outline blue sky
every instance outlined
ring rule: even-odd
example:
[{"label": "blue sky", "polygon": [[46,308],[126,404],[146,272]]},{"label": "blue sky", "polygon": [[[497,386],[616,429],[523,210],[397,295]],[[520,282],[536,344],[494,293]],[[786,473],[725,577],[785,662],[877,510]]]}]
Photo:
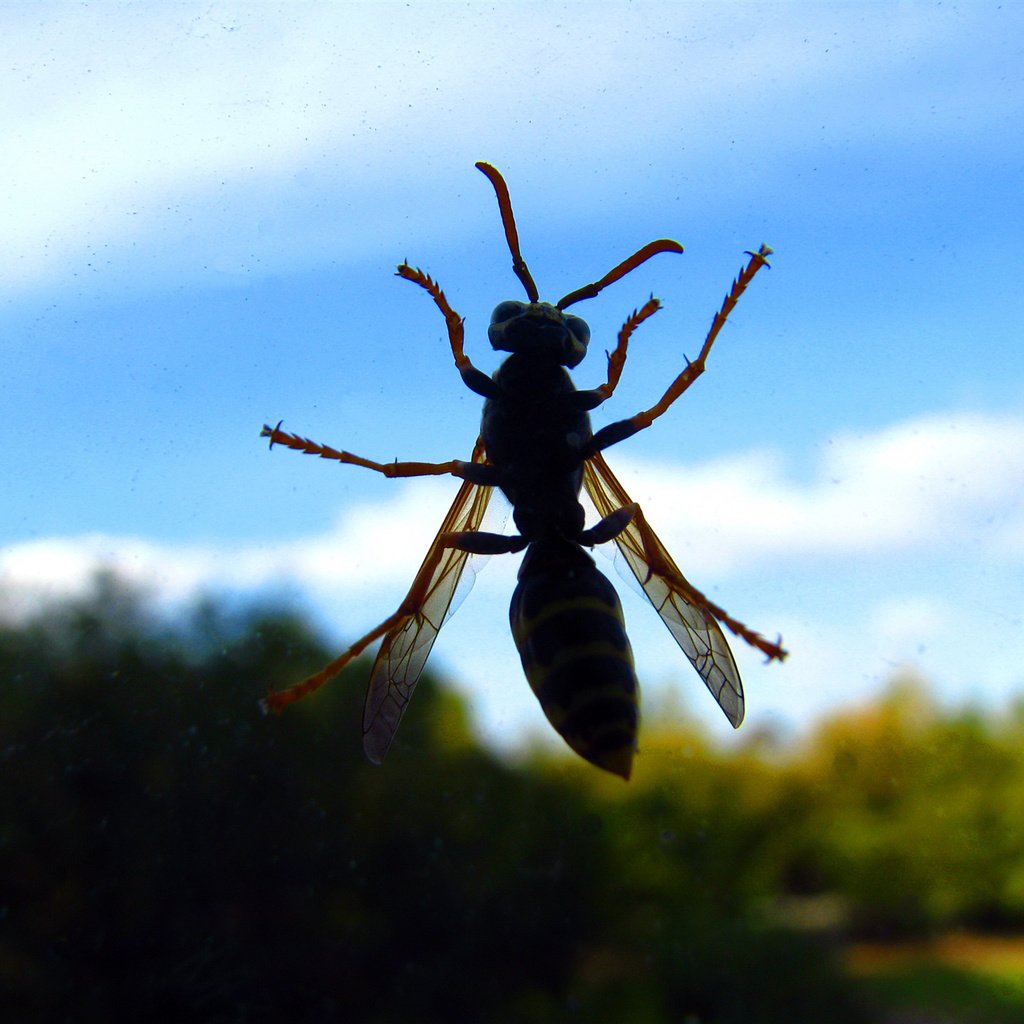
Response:
[{"label": "blue sky", "polygon": [[[708,372],[652,430],[609,452],[609,460],[692,580],[741,620],[785,640],[793,656],[780,668],[734,645],[748,692],[748,727],[800,726],[834,706],[865,699],[905,668],[928,677],[946,700],[1001,703],[1024,686],[1024,366],[1019,248],[1024,231],[1024,10],[997,4],[507,4],[485,5],[5,5],[0,233],[6,500],[0,506],[0,581],[12,616],[44,594],[74,592],[103,564],[175,600],[202,591],[289,594],[341,644],[389,614],[403,594],[457,486],[451,479],[400,482],[267,449],[256,435],[265,420],[376,459],[467,457],[478,426],[479,400],[461,385],[430,298],[392,273],[404,257],[436,276],[467,323],[468,352],[488,372],[498,365],[484,331],[496,302],[519,297],[490,187],[472,164],[486,158],[508,179],[525,254],[544,298],[557,299],[656,237],[677,237],[686,255],[660,257],[576,311],[591,323],[594,355],[575,374],[582,387],[596,385],[620,322],[653,291],[666,307],[636,335],[617,395],[594,416],[598,425],[650,405],[698,345],[747,248],[774,246],[773,269],[757,278],[713,352]],[[506,622],[517,558],[492,559],[432,655],[470,697],[486,735],[508,746],[547,729],[521,674]],[[649,607],[620,587],[650,712],[673,698],[723,735],[731,731]]]}]

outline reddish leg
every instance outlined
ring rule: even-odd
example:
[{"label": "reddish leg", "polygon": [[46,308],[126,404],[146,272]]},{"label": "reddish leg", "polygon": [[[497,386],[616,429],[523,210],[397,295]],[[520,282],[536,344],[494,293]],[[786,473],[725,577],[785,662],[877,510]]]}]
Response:
[{"label": "reddish leg", "polygon": [[480,484],[491,485],[493,473],[492,468],[478,463],[453,460],[441,463],[403,462],[378,463],[342,450],[338,450],[281,430],[280,423],[276,427],[263,426],[260,436],[270,438],[270,445],[280,444],[293,450],[346,464],[356,465],[376,471],[389,478],[440,475],[450,475]]},{"label": "reddish leg", "polygon": [[718,335],[742,294],[761,268],[768,265],[767,258],[773,251],[767,246],[763,245],[757,253],[750,253],[750,261],[734,282],[713,322],[698,356],[693,362],[688,362],[686,368],[679,374],[656,404],[630,418],[606,426],[595,434],[589,454],[593,454],[621,441],[648,427],[670,407],[692,384],[705,371],[705,362]]}]

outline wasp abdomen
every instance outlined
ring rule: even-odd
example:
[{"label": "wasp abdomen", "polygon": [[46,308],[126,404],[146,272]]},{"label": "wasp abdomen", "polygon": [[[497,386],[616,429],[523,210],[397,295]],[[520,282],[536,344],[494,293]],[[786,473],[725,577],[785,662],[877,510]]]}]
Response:
[{"label": "wasp abdomen", "polygon": [[510,623],[527,679],[551,724],[574,750],[591,763],[628,779],[636,746],[638,723],[638,687],[621,607],[616,591],[582,548],[569,542],[539,542],[532,547],[524,560],[510,608]]}]

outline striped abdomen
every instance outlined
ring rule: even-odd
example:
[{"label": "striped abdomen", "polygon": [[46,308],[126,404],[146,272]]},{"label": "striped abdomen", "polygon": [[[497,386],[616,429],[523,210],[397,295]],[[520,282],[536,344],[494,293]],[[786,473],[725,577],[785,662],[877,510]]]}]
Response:
[{"label": "striped abdomen", "polygon": [[636,745],[638,721],[638,688],[620,602],[612,584],[598,571],[589,555],[578,545],[563,541],[543,541],[532,544],[522,565],[510,609],[511,627],[528,681],[550,722],[573,750],[597,766],[629,779]]}]

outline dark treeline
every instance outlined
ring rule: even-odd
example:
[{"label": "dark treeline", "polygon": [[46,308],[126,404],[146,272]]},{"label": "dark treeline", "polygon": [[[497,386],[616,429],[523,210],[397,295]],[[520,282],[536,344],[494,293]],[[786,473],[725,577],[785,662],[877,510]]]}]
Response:
[{"label": "dark treeline", "polygon": [[121,1021],[555,1022],[855,1022],[871,1018],[837,965],[837,941],[853,935],[908,935],[953,925],[1008,927],[1024,925],[1024,716],[1019,709],[998,727],[973,712],[939,713],[919,688],[899,687],[879,706],[829,722],[797,754],[754,741],[734,753],[716,752],[692,726],[645,723],[636,779],[626,785],[568,757],[513,769],[473,743],[459,700],[425,677],[385,768],[364,764],[358,734],[365,664],[280,718],[261,718],[255,702],[268,688],[287,685],[331,656],[296,616],[276,608],[237,613],[206,603],[175,628],[153,616],[138,597],[107,578],[89,599],[64,604],[0,633],[0,998],[10,1020]]}]

